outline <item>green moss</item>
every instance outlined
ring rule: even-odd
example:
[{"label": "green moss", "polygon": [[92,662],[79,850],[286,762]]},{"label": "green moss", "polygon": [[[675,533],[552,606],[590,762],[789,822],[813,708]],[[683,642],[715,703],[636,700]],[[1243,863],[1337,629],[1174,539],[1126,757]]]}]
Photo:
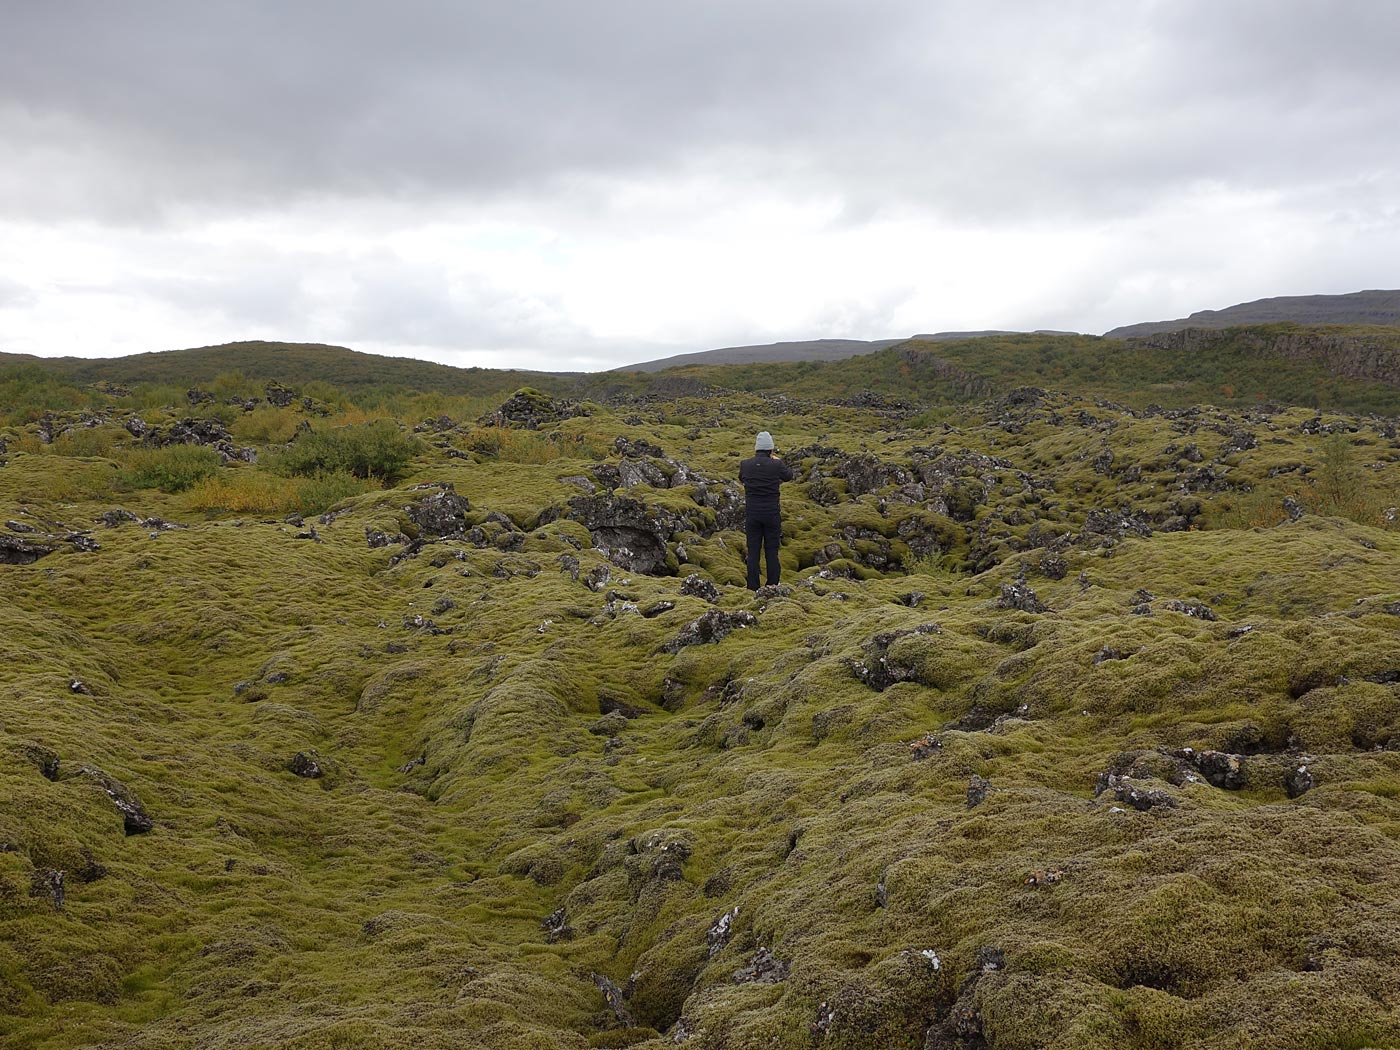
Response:
[{"label": "green moss", "polygon": [[[1313,413],[1150,415],[1054,394],[1021,409],[942,406],[914,429],[899,414],[790,401],[778,425],[763,398],[735,395],[608,407],[471,459],[472,427],[432,431],[397,488],[347,489],[315,532],[268,512],[139,487],[115,494],[120,434],[40,442],[23,405],[0,478],[0,517],[55,535],[89,529],[100,550],[60,549],[31,565],[0,569],[0,1041],[17,1046],[510,1046],[662,1045],[682,1020],[703,1047],[921,1046],[962,1016],[994,1046],[1384,1046],[1399,1039],[1400,764],[1394,604],[1400,533],[1342,490],[1363,480],[1371,504],[1394,490],[1400,449],[1377,420],[1325,417],[1356,428],[1344,453],[1311,432]],[[700,571],[720,585],[719,609],[753,611],[758,624],[668,655],[664,646],[713,606],[680,590],[681,581],[609,567],[580,523],[561,516],[620,434],[652,442],[693,474],[730,479],[746,433],[776,425],[785,445],[828,444],[928,477],[919,503],[892,482],[854,499],[840,482],[818,502],[799,484],[785,490],[784,595],[755,600],[743,589],[743,539],[693,485],[628,493],[684,523],[666,544],[675,572]],[[424,482],[452,482],[482,533],[371,549],[365,530],[399,534]],[[229,413],[265,461],[215,473],[275,490],[265,454],[300,409]],[[492,404],[383,391],[384,433],[450,412],[473,420]],[[1171,754],[1182,747],[1240,752],[1248,775],[1239,790],[1211,786]],[[120,812],[85,765],[125,785],[156,822],[149,834],[126,836]],[[333,414],[317,430],[364,424],[369,391],[325,387],[314,394]],[[1093,788],[1108,769],[1177,802],[1143,812]],[[777,984],[735,983],[761,945],[792,968]],[[22,382],[54,411],[86,411],[81,387]],[[593,972],[631,986],[627,1029],[602,1000]],[[1329,499],[1339,514],[1286,521],[1283,497]],[[1092,532],[1090,514],[1144,515],[1155,531],[1133,529]],[[188,526],[96,524],[114,505]],[[1048,611],[1007,609],[1002,590],[1020,580]],[[67,873],[61,912],[35,880],[46,868]],[[304,780],[287,768],[296,752],[315,753],[323,776]],[[136,391],[156,408],[184,397],[184,384]],[[228,375],[220,396],[258,396],[261,383]],[[1317,780],[1300,798],[1287,793],[1299,765]],[[986,799],[969,808],[971,777],[990,781]],[[1239,429],[1257,435],[1257,448],[1225,449]],[[737,906],[728,942],[707,936]],[[860,675],[885,659],[889,680]]]}]

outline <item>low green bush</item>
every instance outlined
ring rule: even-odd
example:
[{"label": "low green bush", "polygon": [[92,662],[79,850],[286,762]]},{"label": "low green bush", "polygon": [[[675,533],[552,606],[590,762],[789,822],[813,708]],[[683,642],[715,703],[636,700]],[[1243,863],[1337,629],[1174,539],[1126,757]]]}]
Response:
[{"label": "low green bush", "polygon": [[268,466],[279,473],[312,477],[319,475],[343,473],[362,479],[372,478],[391,483],[402,477],[419,446],[417,439],[405,434],[392,421],[378,420],[366,425],[336,428],[302,435],[285,448],[266,457]]},{"label": "low green bush", "polygon": [[117,477],[117,487],[124,489],[154,488],[166,493],[183,492],[203,480],[214,476],[222,466],[222,457],[215,451],[206,447],[187,445],[174,445],[163,448],[144,448],[129,450],[120,457],[122,468]]}]

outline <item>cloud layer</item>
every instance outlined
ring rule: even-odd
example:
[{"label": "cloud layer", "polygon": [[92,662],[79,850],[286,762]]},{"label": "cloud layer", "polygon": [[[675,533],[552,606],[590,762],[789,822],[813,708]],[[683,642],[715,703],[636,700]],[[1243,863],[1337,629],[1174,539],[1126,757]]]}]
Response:
[{"label": "cloud layer", "polygon": [[249,337],[313,339],[465,363],[584,368],[709,346],[787,337],[876,337],[959,327],[1055,327],[1090,331],[1263,296],[1392,286],[1400,234],[1398,6],[1379,3],[1084,1],[1071,4],[784,1],[669,6],[638,2],[477,4],[330,2],[56,3],[8,11],[0,65],[0,349],[36,353],[120,353]]}]

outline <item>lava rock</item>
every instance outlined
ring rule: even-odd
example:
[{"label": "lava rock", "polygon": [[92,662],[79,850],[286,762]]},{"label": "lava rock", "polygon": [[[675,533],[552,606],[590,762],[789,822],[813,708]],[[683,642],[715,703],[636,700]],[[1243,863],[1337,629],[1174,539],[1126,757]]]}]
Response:
[{"label": "lava rock", "polygon": [[137,515],[127,510],[118,508],[103,512],[96,520],[98,522],[109,528],[114,528],[129,522],[134,523],[140,520]]},{"label": "lava rock", "polygon": [[1033,589],[1022,580],[1002,585],[1000,594],[994,604],[996,608],[1015,610],[1028,613],[1043,613],[1049,611],[1049,607],[1040,601]]},{"label": "lava rock", "polygon": [[440,537],[462,534],[466,527],[466,516],[470,509],[469,500],[456,494],[451,483],[440,484],[440,491],[430,496],[425,497],[405,507],[405,513],[415,526],[421,536]]},{"label": "lava rock", "polygon": [[294,391],[286,388],[276,381],[269,381],[265,386],[265,393],[268,403],[279,408],[290,406],[300,396]]},{"label": "lava rock", "polygon": [[908,744],[911,756],[917,761],[926,759],[941,750],[942,744],[941,735],[929,731]]},{"label": "lava rock", "polygon": [[1291,799],[1296,799],[1310,790],[1315,786],[1315,778],[1306,765],[1302,765],[1291,771],[1285,778],[1284,783],[1287,796]]},{"label": "lava rock", "polygon": [[49,900],[55,911],[62,911],[66,895],[65,886],[65,871],[47,867],[41,867],[32,872],[29,895],[33,898],[43,898]]},{"label": "lava rock", "polygon": [[541,924],[546,931],[548,943],[555,943],[559,941],[572,939],[574,931],[572,927],[566,922],[565,907],[561,907],[546,918]]},{"label": "lava rock", "polygon": [[723,913],[711,926],[707,931],[706,938],[709,958],[714,958],[729,942],[733,933],[734,923],[739,913],[739,906],[735,905],[732,909]]},{"label": "lava rock", "polygon": [[595,972],[591,975],[594,983],[602,994],[604,1001],[613,1014],[618,1023],[627,1028],[635,1028],[635,1021],[627,1007],[624,992],[616,983],[604,975]]},{"label": "lava rock", "polygon": [[1173,752],[1175,756],[1195,768],[1205,780],[1213,786],[1228,790],[1238,790],[1246,786],[1249,778],[1243,756],[1210,750],[1204,751],[1197,751],[1188,748]]},{"label": "lava rock", "polygon": [[790,975],[791,963],[776,958],[766,947],[760,947],[747,965],[733,973],[732,979],[734,984],[773,984],[782,982]]},{"label": "lava rock", "polygon": [[1159,807],[1171,809],[1177,808],[1179,804],[1171,794],[1161,789],[1149,789],[1143,788],[1132,782],[1129,777],[1110,773],[1100,774],[1096,784],[1095,797],[1108,791],[1114,799],[1142,812]]},{"label": "lava rock", "polygon": [[316,779],[324,776],[324,771],[318,762],[307,753],[299,751],[293,757],[288,764],[288,770],[297,776],[309,779]]},{"label": "lava rock", "polygon": [[542,425],[588,414],[575,400],[555,400],[536,390],[523,387],[493,411],[479,419],[481,425],[536,430]]},{"label": "lava rock", "polygon": [[677,637],[663,646],[662,651],[673,654],[690,645],[717,643],[734,630],[756,626],[759,622],[754,615],[746,611],[727,612],[717,609],[712,609],[685,626]]},{"label": "lava rock", "polygon": [[1178,612],[1191,617],[1212,622],[1218,619],[1214,611],[1200,601],[1190,600],[1170,599],[1161,603],[1160,608],[1165,610]]},{"label": "lava rock", "polygon": [[974,774],[969,781],[965,803],[968,809],[974,808],[983,802],[992,789],[991,782],[979,775]]},{"label": "lava rock", "polygon": [[696,521],[668,508],[650,506],[630,497],[610,495],[578,496],[570,500],[567,515],[583,524],[590,532],[592,544],[612,562],[627,571],[650,575],[676,575],[671,567],[667,544],[679,532],[691,530],[704,523],[702,508],[695,506]]},{"label": "lava rock", "polygon": [[152,830],[154,824],[137,797],[124,784],[97,768],[86,766],[80,766],[74,775],[86,777],[95,781],[112,801],[123,817],[124,831],[126,835],[144,834]]},{"label": "lava rock", "polygon": [[54,545],[34,541],[15,535],[0,534],[0,564],[17,565],[29,565],[55,552],[59,548]]},{"label": "lava rock", "polygon": [[717,603],[720,597],[719,591],[714,583],[698,574],[690,574],[683,580],[680,590],[681,594],[700,598],[708,602]]}]

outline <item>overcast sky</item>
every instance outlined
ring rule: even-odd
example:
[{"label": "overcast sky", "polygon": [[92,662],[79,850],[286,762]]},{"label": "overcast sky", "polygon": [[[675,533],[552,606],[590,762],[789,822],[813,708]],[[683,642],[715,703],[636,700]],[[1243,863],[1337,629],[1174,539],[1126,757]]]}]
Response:
[{"label": "overcast sky", "polygon": [[294,0],[0,0],[0,351],[105,356],[256,338],[322,342],[462,364],[586,370],[712,347],[797,338],[876,338],[979,328],[1102,330],[1268,296],[1400,287],[1400,8],[1390,0],[998,0],[710,0],[687,4],[637,0]]}]

